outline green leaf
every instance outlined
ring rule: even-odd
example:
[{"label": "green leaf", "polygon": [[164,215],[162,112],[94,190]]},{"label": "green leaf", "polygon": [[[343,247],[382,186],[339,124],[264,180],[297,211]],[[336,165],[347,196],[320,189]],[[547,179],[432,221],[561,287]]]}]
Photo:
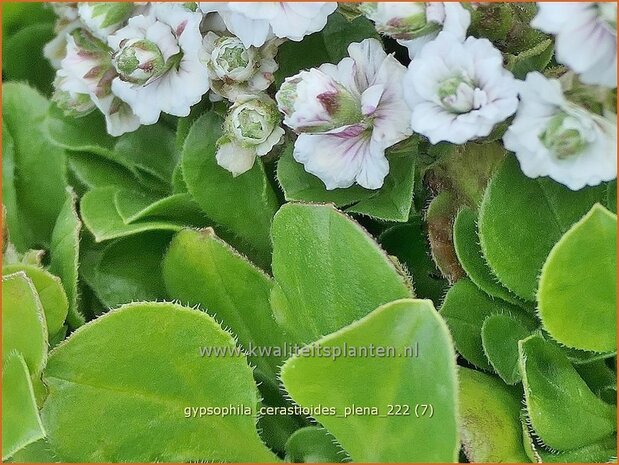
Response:
[{"label": "green leaf", "polygon": [[394,264],[369,235],[355,222],[330,205],[286,204],[278,211],[273,223],[273,272],[276,282],[271,297],[271,302],[276,319],[288,334],[298,342],[310,342],[339,329],[366,315],[380,305],[394,300],[412,296],[409,280],[400,274]]},{"label": "green leaf", "polygon": [[376,194],[371,197],[362,199],[346,211],[361,214],[374,218],[387,221],[404,222],[408,221],[413,201],[413,193],[415,173],[415,164],[416,144],[413,150],[407,150],[403,153],[392,152],[388,157],[389,163],[389,173],[385,180],[384,184]]},{"label": "green leaf", "polygon": [[167,231],[150,231],[142,234],[128,237],[114,241],[105,247],[97,265],[94,284],[94,289],[98,298],[108,307],[112,308],[127,302],[163,300],[167,298],[163,282],[161,263],[166,250],[170,242],[171,233]]},{"label": "green leaf", "polygon": [[529,72],[537,71],[542,72],[551,61],[554,54],[554,44],[552,39],[547,39],[538,43],[531,48],[522,52],[517,55],[510,55],[507,60],[507,67],[514,75],[518,79],[524,79]]},{"label": "green leaf", "polygon": [[19,272],[2,277],[2,352],[7,355],[14,351],[22,355],[32,376],[39,374],[45,365],[47,357],[47,343],[48,339],[44,313],[36,290],[32,282],[25,273]]},{"label": "green leaf", "polygon": [[442,278],[439,271],[431,258],[429,246],[421,219],[415,218],[406,224],[394,226],[383,233],[379,238],[379,242],[386,252],[402,261],[412,276],[415,293],[419,298],[428,298],[437,303],[442,300],[448,287],[447,281]]},{"label": "green leaf", "polygon": [[172,173],[179,160],[179,152],[176,147],[174,131],[161,124],[142,126],[134,132],[124,134],[118,138],[114,148],[114,158],[127,164],[134,171],[140,170],[153,176],[164,183],[170,184],[172,179]]},{"label": "green leaf", "polygon": [[593,205],[605,197],[605,186],[583,189],[575,192],[549,179],[530,179],[522,173],[515,157],[508,157],[499,169],[487,188],[480,210],[478,226],[482,251],[490,266],[500,282],[521,298],[534,301],[536,294],[538,277],[547,256],[554,245],[572,225],[582,217]]},{"label": "green leaf", "polygon": [[[199,305],[224,325],[232,330],[244,348],[278,347],[282,348],[285,339],[282,331],[275,321],[270,307],[269,298],[273,283],[271,278],[216,236],[211,228],[202,230],[184,230],[177,234],[171,244],[162,265],[165,286],[171,298],[176,299],[187,305]],[[283,359],[283,356],[272,355],[268,357],[256,356],[250,357],[250,361],[265,373],[274,378]]]},{"label": "green leaf", "polygon": [[62,111],[55,105],[51,105],[46,120],[47,131],[54,143],[70,151],[93,153],[117,162],[122,162],[114,157],[113,149],[117,139],[107,133],[105,121],[103,116],[99,111],[95,111],[85,116],[78,118],[70,116],[65,116]]},{"label": "green leaf", "polygon": [[532,336],[519,342],[520,367],[524,388],[528,419],[532,427],[545,446],[558,450],[568,450],[583,447],[603,439],[616,431],[616,407],[605,403],[591,392],[589,388],[557,346],[544,340],[539,336]]},{"label": "green leaf", "polygon": [[89,190],[98,187],[107,187],[114,186],[127,189],[135,189],[139,182],[138,178],[133,175],[127,168],[115,162],[99,156],[90,153],[78,152],[71,152],[67,155],[70,170],[78,181]]},{"label": "green leaf", "polygon": [[3,56],[2,71],[6,80],[26,82],[38,89],[46,95],[51,94],[55,71],[43,54],[43,47],[55,37],[53,24],[49,22],[30,25],[16,32],[3,46]]},{"label": "green leaf", "polygon": [[[22,355],[15,352],[11,353],[5,352],[3,345],[2,384],[2,457],[3,461],[11,457],[26,446],[44,437],[45,433],[38,411],[29,371]],[[3,314],[6,309],[3,301]]]},{"label": "green leaf", "polygon": [[15,167],[15,186],[17,193],[17,203],[21,212],[20,217],[22,224],[21,232],[28,235],[27,247],[48,246],[56,218],[65,201],[66,173],[66,161],[64,151],[51,144],[46,135],[43,124],[49,104],[47,100],[35,90],[25,84],[8,82],[3,84],[2,100],[3,120],[13,139]]},{"label": "green leaf", "polygon": [[454,230],[453,234],[455,250],[461,265],[466,272],[470,280],[482,290],[492,297],[496,297],[516,305],[523,306],[523,302],[502,285],[498,281],[487,264],[479,243],[479,238],[477,233],[476,216],[474,212],[468,208],[464,208],[457,215],[454,224]]},{"label": "green leaf", "polygon": [[542,269],[540,280],[538,296],[539,315],[545,328],[554,339],[569,347],[585,350],[601,352],[615,351],[617,347],[617,216],[598,204],[593,207],[581,220],[572,226],[552,249]]},{"label": "green leaf", "polygon": [[117,210],[125,223],[127,224],[151,218],[155,218],[179,221],[188,224],[199,226],[209,223],[204,214],[192,197],[188,193],[175,194],[167,197],[161,198],[141,192],[137,192],[133,190],[120,190],[115,193],[114,202]]},{"label": "green leaf", "polygon": [[51,240],[51,257],[49,271],[60,278],[66,294],[69,304],[67,321],[72,328],[77,328],[86,322],[78,307],[78,268],[80,233],[82,224],[78,216],[76,208],[77,197],[69,187],[66,195],[67,199],[56,221]]},{"label": "green leaf", "polygon": [[334,438],[323,428],[316,426],[310,426],[301,428],[291,435],[286,444],[286,461],[297,463],[341,463],[346,456],[345,451],[336,443]]},{"label": "green leaf", "polygon": [[505,383],[511,385],[517,384],[521,379],[518,362],[519,358],[518,349],[518,342],[531,334],[531,331],[516,319],[508,315],[502,314],[494,314],[487,317],[483,323],[481,333],[483,350],[492,367]]},{"label": "green leaf", "polygon": [[278,206],[275,193],[267,178],[261,162],[257,159],[253,169],[235,178],[227,171],[218,165],[215,158],[217,141],[222,132],[222,119],[212,111],[203,115],[194,123],[185,141],[182,158],[182,167],[186,184],[189,192],[209,218],[236,235],[252,248],[261,265],[268,264],[271,248],[269,233],[272,219]]},{"label": "green leaf", "polygon": [[2,269],[3,275],[9,275],[14,273],[23,272],[34,286],[37,295],[37,299],[42,307],[45,316],[44,321],[49,337],[53,336],[61,329],[68,314],[69,302],[61,281],[59,277],[53,275],[44,269],[36,265],[17,263],[5,265]]},{"label": "green leaf", "polygon": [[174,222],[164,221],[146,221],[129,224],[125,224],[122,218],[119,214],[114,204],[114,196],[118,189],[114,187],[104,187],[93,189],[84,195],[80,203],[82,219],[85,225],[95,238],[97,242],[124,237],[148,231],[160,230],[177,231],[182,229],[182,225]]},{"label": "green leaf", "polygon": [[463,449],[469,461],[477,463],[524,463],[529,461],[523,446],[523,435],[520,422],[521,397],[519,391],[506,386],[496,377],[459,366],[458,374],[459,384],[459,420]]},{"label": "green leaf", "polygon": [[327,190],[323,182],[317,177],[305,171],[304,166],[293,158],[293,145],[291,142],[284,150],[277,164],[277,178],[287,201],[302,201],[332,203],[339,207],[347,206],[374,195],[373,191],[365,189],[358,185],[351,186],[351,188]]},{"label": "green leaf", "polygon": [[482,336],[482,327],[485,320],[490,316],[496,314],[506,314],[513,317],[528,329],[533,330],[536,325],[535,318],[520,308],[498,299],[494,300],[480,290],[468,279],[461,279],[450,288],[442,305],[440,312],[450,329],[457,351],[468,361],[477,367],[485,370],[492,371],[492,367],[489,363],[483,349]]},{"label": "green leaf", "polygon": [[[451,462],[456,460],[459,448],[456,419],[456,394],[457,387],[455,357],[447,328],[434,309],[430,301],[403,299],[382,306],[355,323],[319,340],[286,362],[282,369],[282,380],[291,397],[302,406],[327,406],[336,409],[336,415],[313,415],[338,441],[354,462]],[[345,351],[350,356],[350,348],[367,348],[372,343],[374,347],[393,348],[395,357],[357,357],[345,356],[340,358],[313,356],[311,350]],[[366,413],[343,417],[352,406],[378,409],[377,414]],[[417,357],[406,357],[406,351],[417,343],[422,353]],[[402,406],[403,415],[390,415],[398,409],[390,406]]]},{"label": "green leaf", "polygon": [[[51,353],[43,376],[50,392],[41,413],[51,447],[63,461],[102,462],[278,461],[260,440],[255,427],[255,414],[258,396],[251,370],[242,356],[200,357],[199,348],[205,344],[231,351],[235,348],[234,338],[205,313],[168,303],[137,303],[123,306],[80,328]],[[231,406],[243,405],[252,410],[252,415],[214,415],[192,416],[190,408]]]}]

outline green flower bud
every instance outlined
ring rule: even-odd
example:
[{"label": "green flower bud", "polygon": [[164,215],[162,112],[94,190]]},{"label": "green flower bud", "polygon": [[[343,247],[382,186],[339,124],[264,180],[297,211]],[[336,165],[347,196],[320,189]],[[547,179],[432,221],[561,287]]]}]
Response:
[{"label": "green flower bud", "polygon": [[258,58],[256,49],[252,47],[246,48],[238,38],[234,37],[220,37],[215,41],[214,48],[211,55],[211,61],[212,69],[220,80],[230,80],[239,82],[248,80],[255,74]]},{"label": "green flower bud", "polygon": [[229,134],[242,143],[249,145],[258,145],[266,141],[273,131],[279,125],[280,117],[276,106],[273,102],[257,98],[253,98],[243,102],[233,105],[230,112],[225,121],[225,128]]},{"label": "green flower bud", "polygon": [[552,117],[544,131],[539,136],[540,140],[545,147],[559,159],[566,159],[574,156],[583,151],[589,143],[586,134],[592,130],[584,128],[581,122],[578,118],[562,111]]},{"label": "green flower bud", "polygon": [[85,116],[90,113],[96,108],[94,103],[88,94],[82,93],[76,93],[63,90],[55,84],[55,89],[51,100],[63,111],[66,116],[79,117]]},{"label": "green flower bud", "polygon": [[445,80],[441,83],[438,89],[438,96],[444,108],[451,112],[460,114],[471,111],[475,105],[475,86],[473,82],[465,76],[456,76]]},{"label": "green flower bud", "polygon": [[408,40],[423,36],[441,29],[439,24],[427,20],[426,10],[427,6],[425,2],[378,3],[374,2],[364,2],[358,8],[364,15],[374,22],[377,30],[380,33],[396,39]]},{"label": "green flower bud", "polygon": [[102,2],[98,3],[79,3],[81,17],[86,23],[99,28],[104,29],[123,22],[130,16],[133,11],[134,7],[133,3],[123,2]]},{"label": "green flower bud", "polygon": [[121,44],[121,49],[113,58],[114,65],[121,78],[129,82],[137,84],[143,84],[164,74],[167,68],[165,60],[159,47],[154,43],[145,39],[133,39]]}]

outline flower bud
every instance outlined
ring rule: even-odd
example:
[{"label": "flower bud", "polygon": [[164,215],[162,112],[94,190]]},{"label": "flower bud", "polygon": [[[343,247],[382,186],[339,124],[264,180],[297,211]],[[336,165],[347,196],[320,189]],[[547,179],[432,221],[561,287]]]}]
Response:
[{"label": "flower bud", "polygon": [[220,37],[215,41],[214,48],[211,54],[211,59],[212,67],[216,74],[221,80],[244,81],[249,80],[255,71],[257,54],[256,49],[252,47],[246,48],[238,38],[234,37]]},{"label": "flower bud", "polygon": [[279,108],[285,115],[284,123],[297,132],[305,132],[318,133],[328,131],[332,129],[361,122],[363,117],[360,101],[340,84],[319,69],[312,69],[300,73],[285,80],[276,95]]},{"label": "flower bud", "polygon": [[483,97],[481,92],[474,84],[471,80],[464,76],[457,76],[445,80],[440,83],[438,90],[438,96],[445,109],[453,113],[461,114],[466,113],[481,106],[484,102],[479,102]]},{"label": "flower bud", "polygon": [[253,98],[239,104],[233,105],[227,118],[226,117],[225,127],[229,133],[237,140],[246,144],[253,145],[259,145],[266,141],[267,139],[278,125],[280,118],[276,106],[273,102],[257,98]]},{"label": "flower bud", "polygon": [[545,147],[559,159],[566,159],[574,156],[583,151],[589,143],[587,136],[592,136],[594,132],[590,126],[585,124],[586,120],[579,119],[576,114],[569,114],[564,111],[560,111],[550,119],[545,129],[539,136],[540,140]]},{"label": "flower bud", "polygon": [[75,91],[69,78],[58,74],[54,82],[54,92],[51,100],[68,116],[79,117],[84,116],[90,113],[95,109],[95,105],[90,96],[87,92],[79,92]]},{"label": "flower bud", "polygon": [[387,3],[364,2],[358,7],[366,17],[374,22],[378,32],[393,38],[403,40],[410,40],[427,34],[441,29],[438,23],[429,21],[426,12],[426,4],[422,2],[385,2]]},{"label": "flower bud", "polygon": [[134,9],[133,3],[123,2],[100,2],[90,3],[86,2],[78,4],[78,11],[80,18],[93,34],[102,39],[119,28],[126,19],[130,16]]},{"label": "flower bud", "polygon": [[158,46],[154,43],[145,39],[132,39],[120,44],[121,48],[116,54],[113,59],[114,66],[123,80],[137,84],[146,84],[147,82],[160,76],[166,71],[166,63],[162,53]]}]

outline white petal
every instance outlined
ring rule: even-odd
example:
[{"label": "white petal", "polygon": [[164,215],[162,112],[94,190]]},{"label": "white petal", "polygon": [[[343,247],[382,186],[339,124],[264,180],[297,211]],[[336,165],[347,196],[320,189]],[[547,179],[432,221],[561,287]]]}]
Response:
[{"label": "white petal", "polygon": [[255,151],[251,148],[247,148],[233,142],[229,142],[219,146],[216,155],[216,160],[219,165],[231,173],[234,178],[248,171],[253,167],[256,157]]}]

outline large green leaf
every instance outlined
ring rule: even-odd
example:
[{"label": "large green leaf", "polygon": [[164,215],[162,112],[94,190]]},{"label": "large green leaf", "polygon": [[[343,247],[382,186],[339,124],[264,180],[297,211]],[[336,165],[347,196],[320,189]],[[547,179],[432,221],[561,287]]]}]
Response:
[{"label": "large green leaf", "polygon": [[21,232],[28,238],[27,247],[48,246],[56,219],[65,201],[66,171],[66,161],[64,151],[54,146],[47,137],[43,123],[45,119],[49,104],[47,100],[35,90],[25,84],[9,82],[2,85],[2,100],[3,120],[13,139],[14,162],[15,162],[14,181],[17,194],[17,203],[21,213],[19,217],[22,225]]},{"label": "large green leaf", "polygon": [[81,326],[85,321],[78,308],[78,269],[80,234],[82,224],[77,214],[76,205],[77,198],[70,188],[67,192],[67,199],[56,221],[51,240],[51,249],[50,272],[60,277],[69,303],[68,318],[68,323],[74,328]]},{"label": "large green leaf", "polygon": [[520,368],[523,381],[528,419],[535,433],[545,445],[557,450],[568,450],[583,447],[601,440],[615,432],[617,428],[616,407],[605,403],[592,392],[558,347],[538,336],[532,336],[519,342]]},{"label": "large green leaf", "polygon": [[482,290],[492,297],[497,297],[508,302],[518,305],[522,305],[521,301],[507,289],[499,283],[488,266],[480,246],[477,232],[476,217],[475,213],[469,208],[464,208],[457,215],[454,224],[454,230],[453,235],[455,250],[461,265],[466,272],[470,280],[474,283]]},{"label": "large green leaf", "polygon": [[22,355],[16,352],[6,353],[3,346],[2,381],[2,457],[4,461],[26,446],[44,437],[45,433],[38,411],[29,371]]},{"label": "large green leaf", "polygon": [[[326,406],[335,410],[334,414],[318,414],[313,415],[338,441],[354,462],[451,462],[456,460],[459,448],[456,419],[456,403],[457,387],[455,357],[447,328],[434,309],[432,303],[426,300],[403,299],[380,307],[360,320],[317,341],[286,362],[282,369],[282,378],[284,385],[294,400],[302,406]],[[351,356],[351,347],[361,351],[370,347],[392,348],[393,357]],[[339,350],[348,355],[341,357],[316,356],[315,353],[335,353]],[[417,343],[421,351],[418,357],[412,356],[410,350]],[[364,409],[354,415],[350,410],[353,406]]]},{"label": "large green leaf", "polygon": [[299,342],[310,342],[339,329],[366,315],[380,305],[394,300],[411,296],[412,290],[406,277],[399,272],[394,264],[369,235],[355,222],[330,205],[286,204],[278,211],[273,223],[273,272],[275,279],[271,300],[275,317],[289,335]]},{"label": "large green leaf", "polygon": [[163,300],[167,298],[162,277],[161,262],[171,239],[171,231],[150,231],[141,234],[120,239],[109,243],[102,252],[96,267],[94,289],[97,296],[106,307],[115,307],[126,302]]},{"label": "large green leaf", "polygon": [[617,344],[617,216],[600,205],[596,205],[564,235],[551,251],[543,267],[540,279],[538,298],[539,314],[545,328],[554,339],[568,347],[601,352],[616,351]]},{"label": "large green leaf", "polygon": [[518,390],[508,387],[495,377],[470,369],[460,367],[458,372],[459,386],[459,417],[460,431],[464,452],[470,462],[495,463],[509,462],[514,463],[529,462],[523,446],[523,435],[520,422],[521,396]]},{"label": "large green leaf", "polygon": [[5,265],[2,270],[4,276],[14,273],[23,272],[28,278],[34,286],[37,295],[37,299],[40,303],[44,312],[46,329],[50,338],[60,331],[67,317],[69,306],[69,302],[61,281],[57,276],[53,275],[39,266],[35,265],[19,263]]},{"label": "large green leaf", "polygon": [[216,150],[216,143],[222,132],[223,119],[212,111],[201,116],[193,125],[185,141],[182,158],[182,167],[185,181],[189,192],[209,218],[239,237],[253,249],[252,258],[260,258],[260,266],[268,265],[271,248],[269,234],[272,218],[278,206],[274,191],[267,178],[261,161],[257,159],[253,169],[235,178],[227,171],[218,165],[215,158]]},{"label": "large green leaf", "polygon": [[[238,338],[241,345],[247,349],[252,346],[256,349],[282,347],[285,340],[283,333],[274,319],[269,302],[269,298],[273,280],[223,241],[217,237],[212,229],[197,230],[186,230],[177,234],[171,244],[162,265],[164,281],[170,297],[189,305],[198,305],[231,330]],[[258,354],[249,357],[250,361],[266,373],[273,377],[286,354],[278,356],[274,354],[268,357]]]},{"label": "large green leaf", "polygon": [[3,276],[2,285],[2,353],[7,355],[15,351],[22,355],[31,374],[36,375],[40,373],[46,363],[47,355],[47,343],[48,339],[44,313],[36,290],[32,282],[23,271]]},{"label": "large green leaf", "polygon": [[93,235],[97,242],[124,237],[148,231],[161,230],[177,231],[182,229],[182,225],[174,222],[162,220],[145,221],[126,224],[116,209],[114,202],[114,197],[118,189],[114,187],[104,187],[93,189],[84,195],[80,203],[82,219],[85,225]]},{"label": "large green leaf", "polygon": [[533,301],[536,295],[538,277],[549,252],[562,235],[596,203],[603,200],[606,195],[605,186],[583,189],[575,192],[547,178],[533,179],[526,177],[521,171],[515,157],[508,157],[501,166],[487,188],[480,210],[479,219],[479,231],[482,251],[498,280],[521,298]]},{"label": "large green leaf", "polygon": [[520,308],[498,299],[493,299],[483,292],[467,279],[461,279],[450,288],[442,305],[440,312],[450,329],[457,351],[467,360],[478,368],[491,371],[492,367],[489,363],[483,349],[482,336],[482,327],[487,317],[496,314],[506,314],[513,317],[527,328],[531,330],[535,328],[536,324],[535,318]]},{"label": "large green leaf", "polygon": [[[234,355],[215,357],[200,357],[200,347],[206,344],[233,352],[235,340],[204,312],[166,303],[137,303],[123,306],[80,328],[51,353],[43,376],[50,392],[41,413],[51,446],[64,461],[103,462],[276,461],[276,457],[260,442],[255,425],[255,414],[258,403],[258,392],[245,357]],[[248,407],[252,414],[224,415],[199,414],[200,408],[232,406]],[[198,409],[197,417],[192,413],[192,409]]]}]

